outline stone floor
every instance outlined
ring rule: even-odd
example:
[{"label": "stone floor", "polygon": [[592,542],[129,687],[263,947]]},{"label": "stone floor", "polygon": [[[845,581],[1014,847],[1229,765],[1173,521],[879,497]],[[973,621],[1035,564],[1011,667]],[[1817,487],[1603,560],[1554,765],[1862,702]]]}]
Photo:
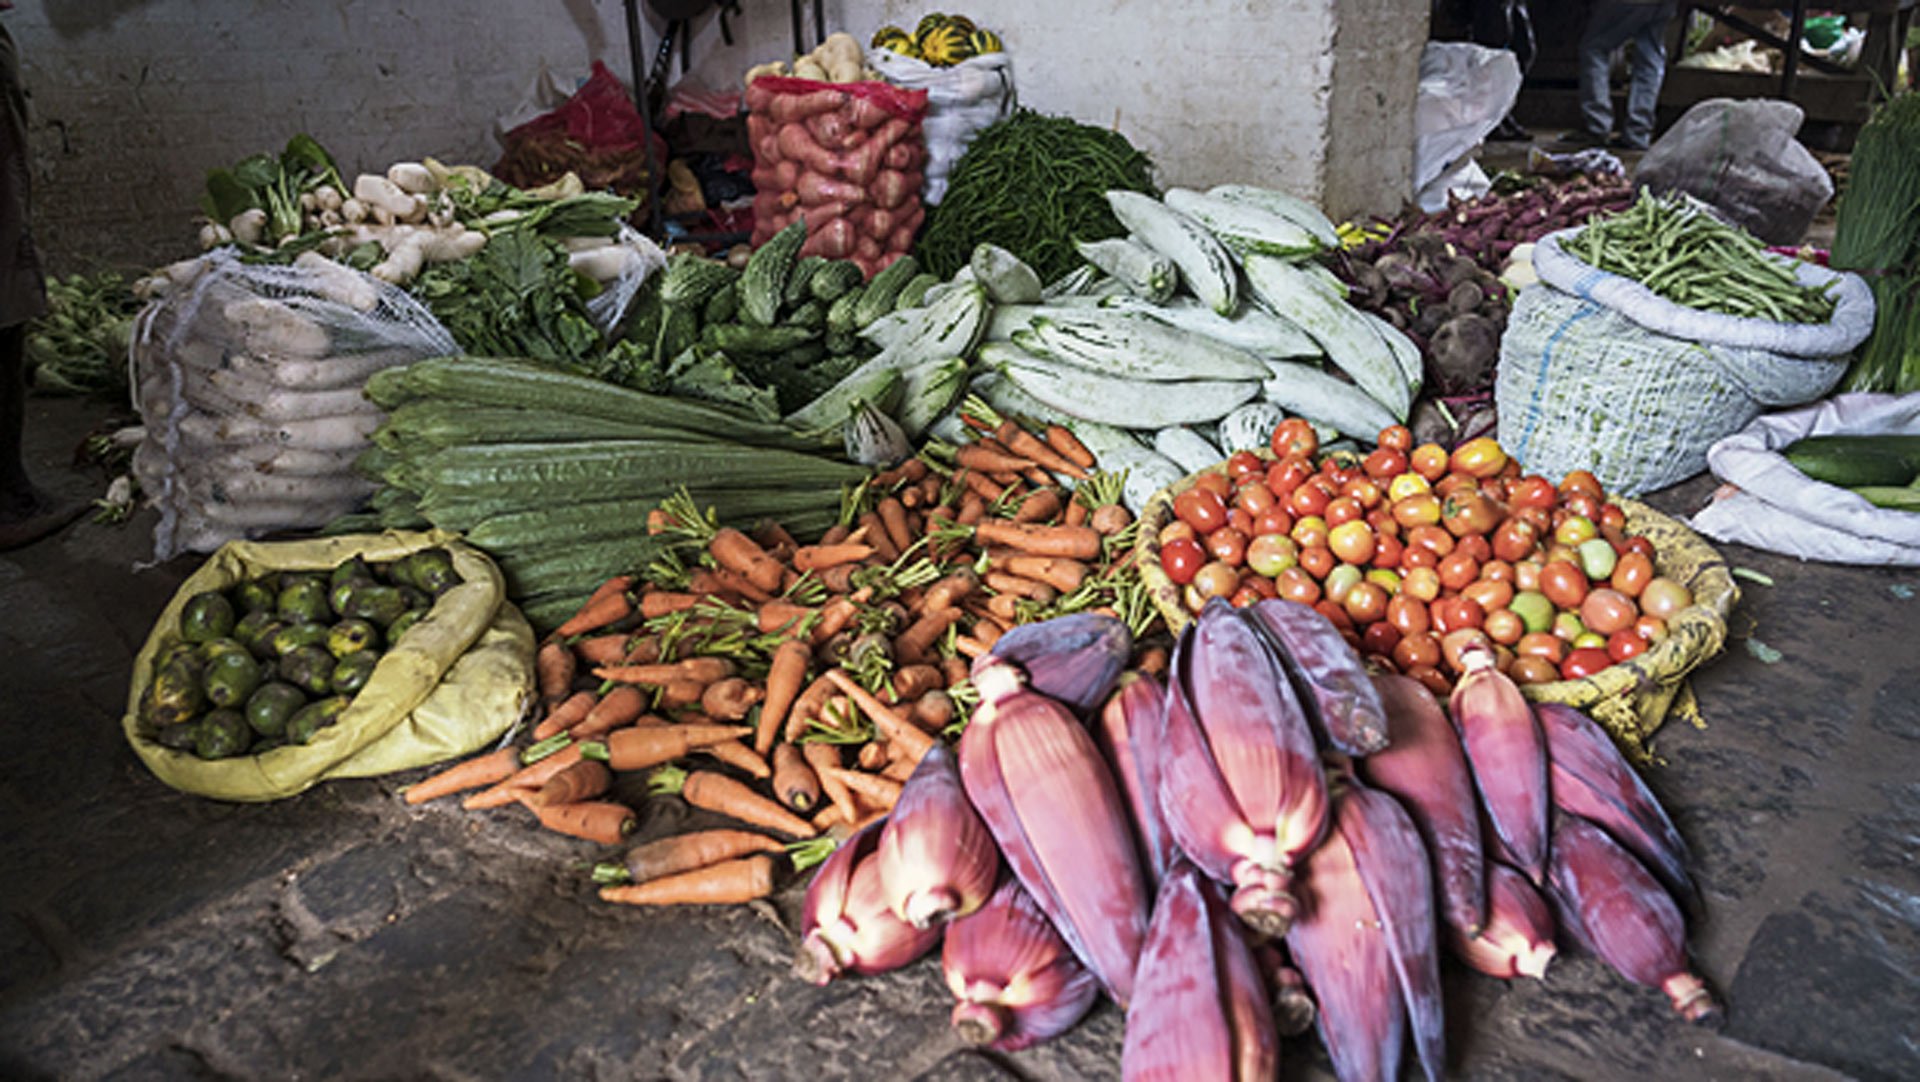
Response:
[{"label": "stone floor", "polygon": [[[126,748],[118,727],[133,654],[192,559],[136,570],[149,548],[150,515],[118,527],[82,523],[48,543],[0,556],[0,709],[7,741],[0,779],[0,1079],[786,1079],[1061,1080],[1117,1078],[1122,1018],[1106,1005],[1065,1037],[1019,1055],[980,1055],[946,1036],[946,993],[931,959],[887,976],[812,988],[788,974],[801,888],[790,884],[769,906],[649,912],[599,904],[578,870],[595,847],[527,828],[516,814],[405,806],[395,794],[407,777],[333,784],[269,806],[224,805],[175,793],[154,780]],[[1730,1006],[1724,1030],[1695,1029],[1672,1017],[1660,992],[1627,984],[1590,958],[1563,954],[1544,981],[1507,984],[1448,969],[1450,1075],[1473,1079],[1913,1079],[1920,1073],[1920,572],[1816,566],[1732,547],[1730,561],[1773,577],[1772,587],[1745,582],[1727,653],[1696,674],[1706,729],[1671,723],[1655,743],[1665,761],[1648,775],[1695,850],[1709,914],[1692,935],[1699,968]],[[34,400],[28,425],[37,475],[71,496],[97,496],[105,477],[70,465],[72,448],[103,412],[80,402]],[[1330,1078],[1324,1055],[1310,1038],[1286,1045],[1285,1078]],[[642,804],[644,837],[672,831],[691,818],[674,800]],[[1655,498],[1668,511],[1691,512],[1710,487],[1700,479]]]}]

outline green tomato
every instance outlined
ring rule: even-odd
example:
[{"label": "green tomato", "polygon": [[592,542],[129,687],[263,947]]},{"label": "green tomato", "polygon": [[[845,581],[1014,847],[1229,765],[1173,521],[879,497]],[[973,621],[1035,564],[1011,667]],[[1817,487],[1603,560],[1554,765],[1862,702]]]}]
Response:
[{"label": "green tomato", "polygon": [[1350,589],[1364,579],[1364,574],[1358,566],[1341,562],[1330,571],[1324,583],[1324,591],[1327,599],[1336,603],[1343,603],[1346,595]]},{"label": "green tomato", "polygon": [[1610,542],[1603,538],[1595,537],[1581,542],[1577,548],[1579,561],[1590,582],[1599,583],[1610,577],[1616,565],[1618,554]]},{"label": "green tomato", "polygon": [[1245,556],[1246,565],[1256,573],[1270,578],[1275,577],[1286,569],[1297,565],[1298,545],[1284,534],[1272,533],[1257,536],[1249,543]]},{"label": "green tomato", "polygon": [[1557,608],[1542,592],[1529,590],[1516,593],[1507,607],[1522,619],[1526,632],[1530,633],[1545,632],[1553,627]]}]

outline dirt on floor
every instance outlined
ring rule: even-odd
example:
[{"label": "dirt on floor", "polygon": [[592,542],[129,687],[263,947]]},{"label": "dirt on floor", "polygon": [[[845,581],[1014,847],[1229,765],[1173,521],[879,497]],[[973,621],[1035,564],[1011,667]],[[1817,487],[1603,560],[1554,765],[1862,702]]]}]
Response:
[{"label": "dirt on floor", "polygon": [[[517,810],[470,814],[449,803],[408,807],[396,792],[416,775],[332,783],[269,805],[225,805],[162,786],[127,749],[119,728],[133,655],[194,558],[146,566],[154,517],[145,511],[121,526],[80,523],[49,542],[0,556],[0,699],[8,743],[0,783],[0,1077],[11,1079],[775,1079],[1070,1080],[1117,1078],[1123,1017],[1105,1004],[1065,1037],[1014,1055],[965,1050],[947,1031],[949,1002],[935,958],[887,975],[812,987],[790,974],[801,885],[790,882],[769,905],[645,912],[599,903],[581,870],[602,853],[590,844],[531,829]],[[1706,727],[1669,722],[1647,776],[1691,845],[1707,908],[1691,939],[1699,970],[1728,1007],[1723,1029],[1683,1024],[1659,991],[1627,983],[1594,959],[1565,949],[1542,981],[1498,982],[1446,963],[1449,1076],[1471,1079],[1911,1079],[1920,1071],[1920,692],[1920,571],[1820,566],[1730,546],[1725,558],[1773,581],[1744,578],[1727,651],[1693,678]],[[71,465],[71,449],[104,412],[83,402],[34,399],[28,407],[33,466],[42,481],[77,499],[100,495],[105,475]],[[708,821],[671,798],[641,802],[643,839]],[[1286,1042],[1283,1078],[1332,1077],[1316,1040]],[[1696,510],[1712,486],[1701,478],[1652,498],[1671,514]]]}]

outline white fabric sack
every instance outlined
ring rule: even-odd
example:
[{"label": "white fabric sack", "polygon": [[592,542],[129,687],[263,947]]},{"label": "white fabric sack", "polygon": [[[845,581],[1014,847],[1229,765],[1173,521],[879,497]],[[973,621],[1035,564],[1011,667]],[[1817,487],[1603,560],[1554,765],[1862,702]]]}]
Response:
[{"label": "white fabric sack", "polygon": [[1512,108],[1523,78],[1513,52],[1460,42],[1428,42],[1421,53],[1416,103],[1413,184],[1421,210],[1431,212],[1445,209],[1450,191],[1466,199],[1487,190],[1487,176],[1469,157]]},{"label": "white fabric sack", "polygon": [[949,174],[977,131],[1011,115],[1016,103],[1011,55],[1004,51],[978,55],[945,68],[883,48],[868,51],[868,62],[889,84],[928,92],[927,111],[921,126],[928,155],[920,201],[931,207],[943,198]]},{"label": "white fabric sack", "polygon": [[1810,480],[1778,452],[1800,438],[1815,435],[1920,435],[1920,392],[1902,395],[1844,394],[1802,409],[1759,417],[1740,432],[1717,441],[1707,455],[1713,475],[1739,491],[1722,490],[1712,503],[1692,517],[1691,526],[1709,537],[1815,561],[1863,565],[1920,566],[1920,514],[1879,508],[1844,488]]}]

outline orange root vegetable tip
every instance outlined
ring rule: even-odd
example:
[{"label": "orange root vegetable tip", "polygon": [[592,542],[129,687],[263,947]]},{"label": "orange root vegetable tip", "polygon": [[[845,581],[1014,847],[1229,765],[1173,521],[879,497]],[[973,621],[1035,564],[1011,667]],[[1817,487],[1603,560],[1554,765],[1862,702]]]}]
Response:
[{"label": "orange root vegetable tip", "polygon": [[465,760],[421,780],[405,790],[404,799],[407,804],[416,804],[461,792],[495,784],[510,776],[520,768],[517,749],[509,747]]},{"label": "orange root vegetable tip", "polygon": [[942,672],[934,665],[922,663],[904,664],[896,670],[888,685],[892,701],[896,703],[911,702],[942,685]]},{"label": "orange root vegetable tip", "polygon": [[981,441],[956,448],[955,459],[958,466],[970,470],[988,474],[1000,472],[1018,474],[1035,464],[1030,461],[1008,453]]},{"label": "orange root vegetable tip", "polygon": [[589,800],[606,792],[612,785],[612,773],[605,764],[593,759],[584,757],[551,777],[528,798],[529,805],[538,808],[574,803]]},{"label": "orange root vegetable tip", "polygon": [[779,804],[763,796],[744,784],[724,775],[706,771],[694,771],[687,774],[681,784],[681,795],[691,805],[797,838],[811,837],[816,833],[811,825]]},{"label": "orange root vegetable tip", "polygon": [[839,811],[844,822],[850,825],[858,818],[858,811],[850,791],[839,780],[837,776],[842,767],[841,753],[835,745],[822,743],[808,743],[800,746],[805,760],[814,771],[826,796]]},{"label": "orange root vegetable tip", "polygon": [[817,573],[848,564],[857,563],[874,554],[873,546],[862,543],[842,543],[834,545],[805,546],[795,550],[792,564],[796,570]]},{"label": "orange root vegetable tip", "polygon": [[761,633],[768,634],[799,629],[807,619],[813,616],[816,610],[806,606],[780,601],[771,601],[759,607],[756,626]]},{"label": "orange root vegetable tip", "polygon": [[636,884],[601,888],[599,895],[604,901],[636,905],[738,904],[766,897],[772,893],[773,857],[762,854],[725,862]]},{"label": "orange root vegetable tip", "polygon": [[1032,555],[1056,556],[1082,560],[1097,560],[1101,553],[1101,537],[1095,530],[1087,527],[1053,526],[992,520],[984,520],[975,527],[976,543],[992,545],[1004,545]]},{"label": "orange root vegetable tip", "polygon": [[834,669],[828,671],[827,676],[839,690],[848,696],[873,723],[882,736],[890,742],[899,742],[903,752],[917,762],[932,744],[932,738],[920,730],[862,686],[843,670]]},{"label": "orange root vegetable tip", "polygon": [[789,743],[781,743],[772,748],[771,763],[773,772],[772,785],[777,797],[796,812],[805,813],[813,811],[819,804],[821,795],[818,777],[798,747]]},{"label": "orange root vegetable tip", "polygon": [[770,557],[754,540],[738,530],[729,527],[718,530],[709,543],[708,550],[719,566],[744,576],[759,589],[771,593],[780,590],[782,575],[781,565]]},{"label": "orange root vegetable tip", "polygon": [[771,769],[764,759],[738,739],[705,746],[699,750],[702,754],[706,754],[755,778],[764,780],[771,777]]},{"label": "orange root vegetable tip", "polygon": [[1074,526],[1086,525],[1090,511],[1084,502],[1075,499],[1068,502],[1063,512],[1062,520],[1065,525]]},{"label": "orange root vegetable tip", "polygon": [[638,770],[668,762],[685,756],[695,749],[748,735],[751,731],[748,727],[702,724],[632,726],[609,734],[606,742],[610,764],[614,770]]},{"label": "orange root vegetable tip", "polygon": [[550,830],[602,844],[616,844],[624,840],[638,826],[633,811],[624,805],[602,801],[584,801],[572,803],[543,806],[534,809],[542,825]]},{"label": "orange root vegetable tip", "polygon": [[594,704],[584,717],[570,730],[575,737],[600,735],[631,723],[646,711],[649,696],[634,685],[620,685],[611,689]]},{"label": "orange root vegetable tip", "polygon": [[776,521],[769,519],[761,522],[756,528],[753,535],[755,541],[771,554],[774,550],[783,548],[791,550],[797,546],[797,542],[784,526]]},{"label": "orange root vegetable tip", "polygon": [[818,543],[824,545],[837,544],[848,539],[852,532],[851,528],[843,524],[837,524],[831,527],[823,534]]},{"label": "orange root vegetable tip", "polygon": [[565,639],[606,626],[624,618],[632,613],[632,602],[627,593],[633,585],[632,577],[623,575],[610,578],[594,591],[575,614],[557,628],[555,633],[558,638]]},{"label": "orange root vegetable tip", "polygon": [[1118,504],[1109,504],[1092,510],[1087,523],[1100,536],[1111,536],[1119,533],[1132,523],[1132,515],[1126,508]]},{"label": "orange root vegetable tip", "polygon": [[644,882],[747,856],[756,852],[779,855],[786,849],[781,842],[760,833],[734,829],[709,829],[656,839],[630,849],[619,862],[604,862],[594,868],[594,881],[606,885]]},{"label": "orange root vegetable tip", "polygon": [[819,716],[826,703],[835,691],[835,686],[824,673],[814,679],[801,694],[789,711],[783,733],[783,739],[790,743],[797,742],[806,731],[809,723]]},{"label": "orange root vegetable tip", "polygon": [[1085,469],[1092,470],[1097,464],[1097,460],[1090,450],[1086,448],[1070,430],[1060,424],[1048,425],[1044,432],[1045,441],[1067,459]]},{"label": "orange root vegetable tip", "polygon": [[666,591],[649,591],[640,598],[640,609],[643,617],[650,620],[691,609],[701,601],[700,594]]},{"label": "orange root vegetable tip", "polygon": [[860,770],[841,770],[838,780],[858,797],[862,803],[870,808],[881,809],[890,809],[897,803],[902,786],[900,782]]},{"label": "orange root vegetable tip", "polygon": [[707,686],[701,695],[700,702],[702,711],[715,720],[731,722],[744,718],[755,704],[761,701],[765,690],[741,677],[736,676],[723,679]]},{"label": "orange root vegetable tip", "polygon": [[771,660],[754,741],[754,750],[763,756],[771,752],[791,710],[799,698],[812,653],[808,643],[790,639],[777,647]]},{"label": "orange root vegetable tip", "polygon": [[536,655],[536,673],[541,700],[550,707],[565,699],[572,692],[572,685],[577,667],[577,660],[570,649],[559,641],[549,640],[540,647]]}]

